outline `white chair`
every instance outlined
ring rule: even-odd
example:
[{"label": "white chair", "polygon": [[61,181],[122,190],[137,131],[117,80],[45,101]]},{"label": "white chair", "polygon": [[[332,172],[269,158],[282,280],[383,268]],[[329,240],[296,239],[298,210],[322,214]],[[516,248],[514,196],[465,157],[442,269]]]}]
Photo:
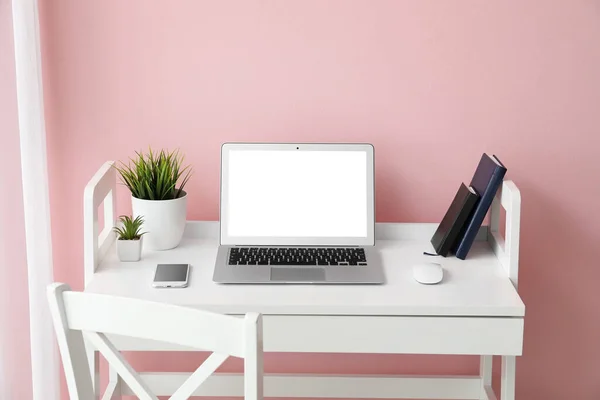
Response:
[{"label": "white chair", "polygon": [[107,338],[106,334],[121,335],[170,343],[213,352],[169,399],[176,400],[188,399],[203,382],[230,356],[244,358],[244,391],[246,400],[263,400],[262,329],[261,314],[249,313],[244,318],[215,314],[191,308],[126,298],[71,291],[69,285],[56,283],[48,286],[48,297],[59,348],[63,362],[69,393],[72,400],[88,400],[96,398],[94,390],[84,343],[84,338],[100,352],[123,381],[140,400],[159,400],[150,390],[148,386],[133,369],[113,344]]}]

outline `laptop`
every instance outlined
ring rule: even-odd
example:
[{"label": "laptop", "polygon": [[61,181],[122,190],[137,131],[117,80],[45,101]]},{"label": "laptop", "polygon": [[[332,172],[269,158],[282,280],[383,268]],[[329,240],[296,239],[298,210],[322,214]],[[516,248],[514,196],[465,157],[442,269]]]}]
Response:
[{"label": "laptop", "polygon": [[221,158],[220,245],[217,254],[213,280],[219,283],[299,283],[322,284],[384,284],[384,275],[380,256],[375,248],[374,185],[374,150],[371,144],[299,144],[227,143],[222,146]]}]

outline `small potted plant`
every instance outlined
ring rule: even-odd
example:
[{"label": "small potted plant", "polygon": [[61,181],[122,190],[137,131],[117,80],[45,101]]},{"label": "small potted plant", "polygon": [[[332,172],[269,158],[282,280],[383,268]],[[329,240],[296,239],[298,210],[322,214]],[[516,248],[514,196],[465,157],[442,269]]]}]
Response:
[{"label": "small potted plant", "polygon": [[120,261],[129,262],[139,261],[141,257],[141,253],[143,240],[143,235],[146,233],[140,231],[144,222],[142,217],[140,216],[133,219],[129,216],[120,216],[119,219],[122,225],[113,228],[117,235],[117,253]]},{"label": "small potted plant", "polygon": [[121,162],[116,168],[121,177],[122,183],[128,187],[132,196],[132,209],[134,217],[142,216],[144,220],[144,227],[147,232],[145,239],[147,248],[154,250],[167,250],[178,246],[182,238],[186,223],[187,193],[183,190],[191,175],[190,166],[183,166],[183,156],[176,150],[171,152],[163,150],[157,153],[149,149],[147,155],[136,151],[136,157],[127,164]]}]

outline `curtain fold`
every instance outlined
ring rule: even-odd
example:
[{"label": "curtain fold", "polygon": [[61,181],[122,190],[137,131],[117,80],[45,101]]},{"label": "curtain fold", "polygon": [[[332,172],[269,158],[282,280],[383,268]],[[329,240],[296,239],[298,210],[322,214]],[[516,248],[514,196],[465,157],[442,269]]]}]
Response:
[{"label": "curtain fold", "polygon": [[[28,278],[26,253],[19,150],[19,136],[16,120],[16,104],[14,110],[14,128],[9,130],[4,130],[0,138],[0,147],[3,151],[3,155],[0,159],[0,194],[11,194],[9,195],[0,195],[0,281],[3,287],[0,291],[0,399],[21,399],[26,400],[32,398],[32,387],[29,319]],[[11,119],[3,119],[0,112],[0,119],[5,127]]]},{"label": "curtain fold", "polygon": [[31,363],[30,359],[27,276],[27,262],[26,258],[20,156],[16,85],[16,79],[11,1],[0,1],[0,76],[0,282],[4,282],[0,293],[0,399],[32,399]]},{"label": "curtain fold", "polygon": [[53,279],[52,252],[45,130],[37,0],[0,1],[0,46],[3,50],[0,57],[0,279],[3,285],[0,294],[0,399],[37,400],[58,400],[60,396],[58,355],[44,289]]}]

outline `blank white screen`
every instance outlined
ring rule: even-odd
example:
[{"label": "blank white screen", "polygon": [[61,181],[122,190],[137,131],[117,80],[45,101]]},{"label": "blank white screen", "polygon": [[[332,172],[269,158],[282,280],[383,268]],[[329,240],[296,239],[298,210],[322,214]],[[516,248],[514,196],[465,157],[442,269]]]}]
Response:
[{"label": "blank white screen", "polygon": [[241,151],[231,150],[229,154],[228,216],[228,236],[239,237],[367,237],[367,153],[362,151]]}]

